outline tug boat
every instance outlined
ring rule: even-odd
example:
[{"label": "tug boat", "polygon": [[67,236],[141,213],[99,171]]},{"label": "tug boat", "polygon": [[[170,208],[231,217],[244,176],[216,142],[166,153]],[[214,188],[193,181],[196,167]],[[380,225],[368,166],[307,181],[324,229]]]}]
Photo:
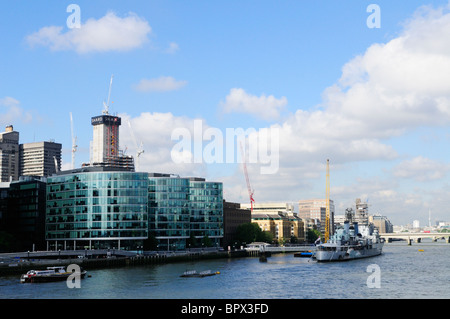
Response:
[{"label": "tug boat", "polygon": [[[20,281],[22,283],[36,283],[47,282],[62,281],[66,280],[69,276],[74,274],[74,272],[69,272],[62,266],[53,266],[48,268],[45,270],[31,270],[21,276]],[[81,268],[80,278],[84,278],[87,272]]]},{"label": "tug boat", "polygon": [[381,254],[384,243],[381,239],[377,230],[373,224],[358,226],[358,223],[353,223],[353,226],[350,226],[348,221],[346,221],[343,228],[339,228],[326,244],[324,243],[317,246],[317,249],[314,257],[319,262],[343,261],[376,256]]}]

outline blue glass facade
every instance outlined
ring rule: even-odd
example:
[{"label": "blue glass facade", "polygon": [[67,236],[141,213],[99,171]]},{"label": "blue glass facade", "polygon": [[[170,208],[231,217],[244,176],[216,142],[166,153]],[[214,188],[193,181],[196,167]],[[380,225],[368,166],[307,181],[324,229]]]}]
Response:
[{"label": "blue glass facade", "polygon": [[159,249],[166,250],[176,250],[189,248],[188,240],[193,237],[201,241],[205,236],[209,238],[214,246],[218,247],[220,241],[223,237],[223,206],[222,183],[214,182],[207,182],[203,179],[199,178],[186,178],[174,177],[167,174],[149,174],[149,231],[159,240]]},{"label": "blue glass facade", "polygon": [[50,177],[47,180],[46,231],[46,237],[51,249],[67,245],[78,248],[88,246],[98,248],[118,248],[126,244],[129,248],[139,245],[141,241],[148,237],[148,174],[122,171],[109,171],[102,169],[91,170],[81,169]]},{"label": "blue glass facade", "polygon": [[223,208],[222,183],[208,182],[201,178],[186,178],[174,177],[168,174],[154,174],[119,171],[106,168],[87,168],[64,172],[47,178],[46,219],[46,238],[49,249],[115,248],[136,249],[144,245],[144,240],[148,239],[150,234],[158,240],[158,250],[177,250],[189,248],[189,240],[194,238],[201,242],[206,236],[214,247],[219,247],[223,234]]}]

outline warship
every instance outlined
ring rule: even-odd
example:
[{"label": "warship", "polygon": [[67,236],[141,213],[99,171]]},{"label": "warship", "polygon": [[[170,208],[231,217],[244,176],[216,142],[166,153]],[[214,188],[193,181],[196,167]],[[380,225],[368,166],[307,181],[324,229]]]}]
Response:
[{"label": "warship", "polygon": [[378,229],[375,228],[373,224],[363,225],[359,225],[356,221],[351,226],[349,221],[345,221],[344,226],[339,227],[327,243],[320,244],[316,247],[315,258],[318,262],[343,261],[376,256],[381,254],[384,243],[379,236]]}]

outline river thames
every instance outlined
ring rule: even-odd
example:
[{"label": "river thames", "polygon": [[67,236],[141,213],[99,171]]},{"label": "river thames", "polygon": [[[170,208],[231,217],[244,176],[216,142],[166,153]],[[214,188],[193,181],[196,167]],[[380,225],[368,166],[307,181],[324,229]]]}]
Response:
[{"label": "river thames", "polygon": [[[275,254],[268,258],[267,262],[260,262],[257,257],[195,261],[190,262],[149,265],[92,270],[87,273],[91,276],[82,279],[80,288],[68,288],[66,282],[60,282],[36,284],[20,284],[19,275],[0,277],[0,298],[5,299],[194,299],[389,299],[429,299],[450,298],[450,245],[443,242],[431,243],[413,243],[410,247],[403,242],[385,244],[382,256],[337,263],[318,263],[308,258],[298,258],[291,254]],[[184,278],[180,276],[185,270],[195,270],[199,271],[210,270],[221,274],[202,278]]]}]

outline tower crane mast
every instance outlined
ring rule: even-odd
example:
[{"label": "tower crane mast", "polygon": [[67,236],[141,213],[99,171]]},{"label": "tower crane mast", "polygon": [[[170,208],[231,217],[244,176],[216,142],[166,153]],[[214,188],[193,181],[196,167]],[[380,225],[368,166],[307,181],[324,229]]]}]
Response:
[{"label": "tower crane mast", "polygon": [[129,126],[132,137],[135,144],[136,150],[136,170],[138,173],[139,169],[139,160],[142,153],[144,153],[143,144],[142,142],[138,145],[136,137],[135,137],[133,129],[131,124],[129,120],[127,120],[128,126]]},{"label": "tower crane mast", "polygon": [[77,151],[77,147],[78,147],[76,143],[77,141],[77,137],[75,136],[74,135],[73,121],[72,112],[70,112],[71,131],[72,145],[72,151],[71,149],[72,155],[72,159],[71,166],[73,170],[75,167],[75,152]]},{"label": "tower crane mast", "polygon": [[327,159],[326,181],[326,209],[325,228],[325,242],[329,242],[328,241],[330,237],[330,183],[329,164],[329,159]]}]

